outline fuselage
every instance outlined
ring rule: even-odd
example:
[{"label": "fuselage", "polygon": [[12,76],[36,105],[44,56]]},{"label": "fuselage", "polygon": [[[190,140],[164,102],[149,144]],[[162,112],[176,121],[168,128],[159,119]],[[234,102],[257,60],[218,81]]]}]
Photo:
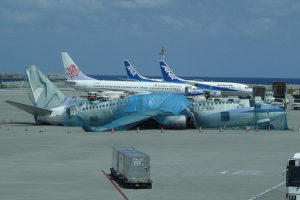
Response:
[{"label": "fuselage", "polygon": [[191,94],[194,92],[196,94],[203,94],[203,91],[199,90],[197,87],[186,84],[171,83],[155,82],[143,82],[121,81],[116,81],[96,80],[78,80],[74,81],[67,81],[69,82],[77,89],[83,90],[86,91],[106,91],[108,90],[123,91],[135,93],[150,93],[154,94],[161,93],[170,93],[187,94],[185,95]]},{"label": "fuselage", "polygon": [[217,90],[221,92],[222,96],[251,96],[252,94],[252,88],[247,85],[239,83],[223,82],[198,82],[194,81],[195,85],[196,86],[200,89],[215,90]]},{"label": "fuselage", "polygon": [[283,130],[287,126],[285,123],[286,111],[276,106],[268,104],[262,103],[256,106],[249,102],[253,100],[242,99],[237,102],[223,102],[201,101],[197,102],[192,106],[192,110],[194,118],[194,124],[197,128],[202,127],[210,128],[229,127],[257,126],[261,128],[268,128],[269,126],[273,126],[279,129],[283,126]]},{"label": "fuselage", "polygon": [[[83,101],[78,103],[70,104],[72,105],[61,106],[51,109],[52,111],[51,115],[37,116],[37,123],[43,123],[56,125],[75,126],[79,126],[80,124],[79,119],[78,121],[78,116],[91,126],[101,126],[105,124],[109,123],[117,118],[121,117],[125,112],[125,108],[127,104],[128,100],[127,98],[121,98],[119,99],[115,99],[108,101]],[[116,110],[118,110],[117,115],[119,116],[115,116]]]}]

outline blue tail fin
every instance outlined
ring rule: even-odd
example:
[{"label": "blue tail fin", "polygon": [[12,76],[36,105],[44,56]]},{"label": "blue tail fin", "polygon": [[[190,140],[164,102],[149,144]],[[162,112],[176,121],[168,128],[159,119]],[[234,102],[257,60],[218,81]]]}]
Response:
[{"label": "blue tail fin", "polygon": [[147,82],[155,82],[152,80],[147,78],[140,75],[136,70],[130,63],[128,60],[125,60],[124,62],[127,75],[127,79],[130,80],[136,81]]},{"label": "blue tail fin", "polygon": [[177,77],[172,71],[169,67],[165,62],[166,61],[160,61],[160,65],[163,79],[164,81],[168,82],[185,83],[186,81]]}]

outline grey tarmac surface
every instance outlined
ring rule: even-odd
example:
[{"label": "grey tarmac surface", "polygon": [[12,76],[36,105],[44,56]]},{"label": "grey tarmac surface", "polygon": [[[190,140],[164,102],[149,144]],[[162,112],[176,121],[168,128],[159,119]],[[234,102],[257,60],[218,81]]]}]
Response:
[{"label": "grey tarmac surface", "polygon": [[[124,199],[102,173],[101,170],[105,170],[108,174],[111,166],[112,146],[133,146],[137,149],[151,156],[151,178],[153,182],[153,190],[137,190],[121,189],[130,200],[149,199],[216,199],[228,200],[237,199],[277,200],[285,198],[285,178],[284,173],[287,159],[295,152],[299,152],[300,133],[297,129],[300,122],[300,111],[294,111],[288,110],[288,123],[290,128],[295,127],[297,131],[262,131],[256,132],[251,130],[247,133],[243,130],[224,130],[223,134],[215,130],[205,130],[200,134],[195,130],[165,130],[162,135],[159,130],[141,130],[139,135],[134,130],[111,133],[87,133],[78,127],[41,126],[33,125],[34,121],[32,116],[5,103],[7,99],[30,104],[26,92],[22,90],[0,90],[0,121],[5,120],[6,124],[1,126],[0,133],[0,199],[50,199],[117,199]],[[279,184],[283,184],[256,198],[255,196]],[[74,95],[74,91],[63,91],[70,96]],[[67,135],[67,129],[70,129],[71,133]],[[29,132],[24,132],[27,126]],[[43,132],[39,133],[42,127]],[[7,130],[9,125],[11,130]]]}]

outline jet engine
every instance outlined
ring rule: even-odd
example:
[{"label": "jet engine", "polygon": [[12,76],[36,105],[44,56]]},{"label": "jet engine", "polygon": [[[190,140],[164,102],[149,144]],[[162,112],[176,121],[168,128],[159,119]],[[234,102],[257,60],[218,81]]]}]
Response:
[{"label": "jet engine", "polygon": [[186,122],[187,124],[187,117],[184,115],[177,115],[179,116],[169,115],[171,116],[167,116],[155,117],[155,119],[159,124],[163,125],[164,128],[171,129],[186,129],[187,127]]}]

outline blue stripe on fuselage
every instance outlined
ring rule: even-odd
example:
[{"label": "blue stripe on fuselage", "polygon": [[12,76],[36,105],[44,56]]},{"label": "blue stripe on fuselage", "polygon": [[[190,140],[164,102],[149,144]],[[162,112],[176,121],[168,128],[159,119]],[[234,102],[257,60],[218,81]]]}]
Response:
[{"label": "blue stripe on fuselage", "polygon": [[196,86],[201,89],[201,88],[206,89],[212,90],[227,91],[233,91],[235,92],[240,90],[231,89],[223,87],[208,85],[206,84],[196,83]]}]

